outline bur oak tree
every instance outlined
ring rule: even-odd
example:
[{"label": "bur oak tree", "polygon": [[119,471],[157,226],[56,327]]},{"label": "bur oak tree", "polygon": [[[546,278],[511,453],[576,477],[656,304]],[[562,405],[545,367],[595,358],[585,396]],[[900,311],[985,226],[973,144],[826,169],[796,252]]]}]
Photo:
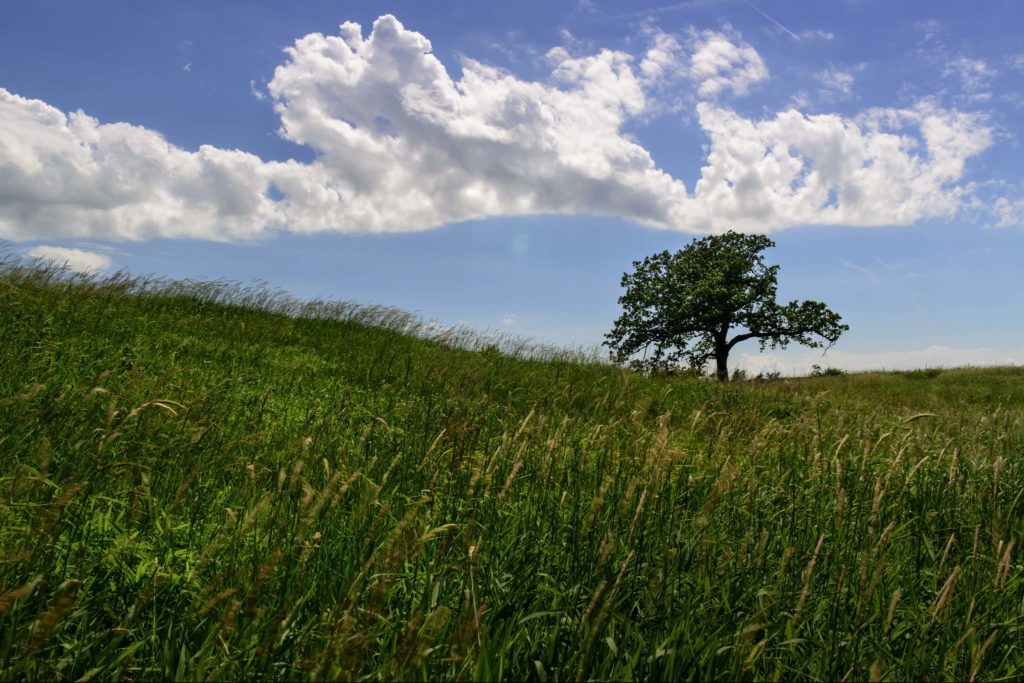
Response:
[{"label": "bur oak tree", "polygon": [[633,263],[634,270],[624,274],[621,283],[626,292],[618,299],[624,311],[605,338],[614,358],[643,371],[672,369],[685,362],[692,368],[701,370],[714,358],[718,380],[728,380],[728,356],[737,343],[758,339],[761,348],[785,348],[791,341],[814,348],[831,347],[849,326],[840,323],[842,317],[817,301],[792,301],[784,305],[776,302],[778,265],[765,265],[762,252],[775,243],[764,235],[747,235],[731,231],[698,239],[675,253],[664,251]]}]

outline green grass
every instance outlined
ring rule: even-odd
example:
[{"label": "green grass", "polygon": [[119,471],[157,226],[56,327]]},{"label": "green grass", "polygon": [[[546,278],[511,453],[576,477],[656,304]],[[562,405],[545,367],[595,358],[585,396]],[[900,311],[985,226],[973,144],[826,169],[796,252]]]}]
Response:
[{"label": "green grass", "polygon": [[213,283],[80,278],[7,260],[0,279],[0,678],[677,680],[682,679],[1016,679],[1024,669],[1024,572],[1020,561],[1024,513],[1024,370],[1012,368],[845,375],[720,386],[694,378],[648,378],[507,339],[482,339],[457,330],[441,336],[399,312],[340,304],[300,304],[278,292]]}]

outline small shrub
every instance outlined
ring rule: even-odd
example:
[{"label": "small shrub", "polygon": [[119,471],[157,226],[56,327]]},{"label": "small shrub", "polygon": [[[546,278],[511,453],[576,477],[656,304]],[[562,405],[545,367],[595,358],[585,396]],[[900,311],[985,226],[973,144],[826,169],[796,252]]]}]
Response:
[{"label": "small shrub", "polygon": [[775,370],[777,371],[763,371],[758,374],[754,379],[757,381],[773,381],[777,380],[781,378],[781,371]]}]

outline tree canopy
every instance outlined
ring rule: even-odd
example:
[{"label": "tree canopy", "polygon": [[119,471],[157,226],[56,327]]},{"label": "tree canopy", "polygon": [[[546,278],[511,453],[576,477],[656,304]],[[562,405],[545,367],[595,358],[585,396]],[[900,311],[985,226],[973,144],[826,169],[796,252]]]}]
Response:
[{"label": "tree canopy", "polygon": [[634,368],[647,371],[678,367],[683,362],[700,371],[714,358],[717,378],[723,381],[728,379],[728,354],[738,343],[755,338],[762,348],[785,348],[791,341],[814,348],[832,346],[849,326],[840,323],[842,317],[818,301],[793,301],[783,305],[776,302],[778,265],[765,265],[762,251],[775,245],[767,236],[728,232],[699,239],[673,253],[666,250],[633,263],[634,270],[623,275],[621,283],[626,292],[618,299],[624,310],[604,342],[619,362],[629,361]]}]

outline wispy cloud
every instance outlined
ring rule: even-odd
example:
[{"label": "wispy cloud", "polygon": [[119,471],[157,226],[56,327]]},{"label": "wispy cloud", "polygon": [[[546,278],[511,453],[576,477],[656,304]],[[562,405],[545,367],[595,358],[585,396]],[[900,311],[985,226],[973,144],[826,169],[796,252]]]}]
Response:
[{"label": "wispy cloud", "polygon": [[250,79],[249,83],[250,87],[250,91],[253,96],[260,101],[265,101],[267,98],[267,96],[263,89],[257,85],[254,79]]},{"label": "wispy cloud", "polygon": [[797,33],[797,37],[802,41],[818,40],[825,41],[831,41],[836,37],[832,32],[820,29],[806,29]]},{"label": "wispy cloud", "polygon": [[877,272],[870,268],[848,261],[844,259],[840,262],[844,267],[866,276],[876,285],[879,281],[879,277]]},{"label": "wispy cloud", "polygon": [[946,27],[940,22],[933,18],[917,21],[914,25],[915,30],[921,33],[924,40],[928,41],[932,41],[943,38],[946,32]]},{"label": "wispy cloud", "polygon": [[969,92],[977,92],[990,86],[997,73],[987,62],[981,59],[971,59],[962,56],[947,62],[942,76],[951,76],[958,77],[963,88]]},{"label": "wispy cloud", "polygon": [[946,44],[948,31],[946,26],[934,18],[919,21],[914,24],[914,29],[920,36],[913,51],[919,58],[934,64],[941,64],[949,59],[949,51]]},{"label": "wispy cloud", "polygon": [[[659,15],[678,11],[698,7],[703,7],[717,4],[721,4],[724,0],[688,0],[686,1],[667,4],[623,13],[613,14],[605,14],[605,18],[609,20],[615,20],[631,18],[651,17]],[[594,3],[586,3],[593,9]]]},{"label": "wispy cloud", "polygon": [[850,99],[853,95],[853,89],[855,82],[854,69],[848,69],[844,70],[830,64],[827,68],[817,73],[815,77],[821,85],[819,93],[826,100],[841,100]]},{"label": "wispy cloud", "polygon": [[1006,197],[999,197],[995,200],[993,212],[995,219],[993,226],[1003,228],[1016,227],[1024,225],[1024,198],[1012,200]]}]

